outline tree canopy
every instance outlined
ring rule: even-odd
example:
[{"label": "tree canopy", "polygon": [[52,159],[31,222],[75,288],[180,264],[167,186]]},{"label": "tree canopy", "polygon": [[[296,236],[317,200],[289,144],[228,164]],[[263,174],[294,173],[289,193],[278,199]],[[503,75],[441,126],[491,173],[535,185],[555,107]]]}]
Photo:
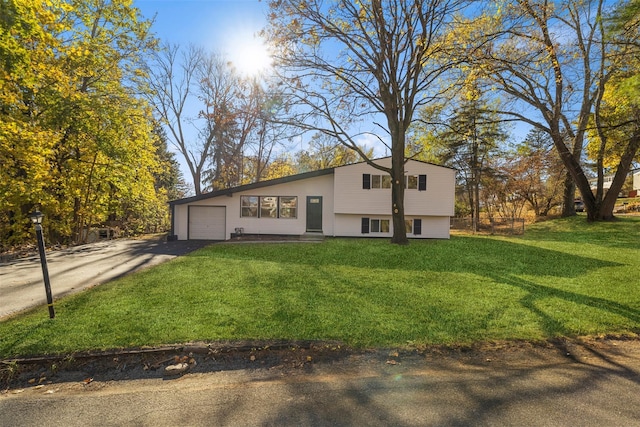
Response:
[{"label": "tree canopy", "polygon": [[166,222],[165,195],[154,187],[154,175],[159,165],[153,140],[151,112],[146,103],[139,98],[135,79],[142,73],[141,60],[157,43],[149,34],[150,22],[143,20],[131,1],[83,0],[3,0],[0,39],[3,62],[0,71],[0,208],[0,234],[4,245],[19,244],[29,233],[28,213],[38,207],[47,217],[46,229],[51,240],[59,242],[82,241],[85,227],[112,220],[128,231]]}]

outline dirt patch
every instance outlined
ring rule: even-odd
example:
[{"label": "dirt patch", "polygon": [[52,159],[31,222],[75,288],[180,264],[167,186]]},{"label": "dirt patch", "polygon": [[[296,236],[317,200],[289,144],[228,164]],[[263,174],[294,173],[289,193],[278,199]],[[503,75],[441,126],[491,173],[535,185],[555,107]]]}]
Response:
[{"label": "dirt patch", "polygon": [[100,353],[87,353],[0,361],[0,390],[33,387],[62,383],[84,383],[161,378],[169,379],[176,374],[167,372],[168,367],[184,363],[189,367],[177,374],[243,370],[265,370],[293,375],[305,373],[315,367],[329,365],[334,372],[347,371],[352,365],[387,366],[404,365],[408,367],[427,363],[431,366],[452,363],[483,366],[490,364],[513,368],[524,368],[555,363],[584,363],[592,365],[616,365],[630,359],[640,361],[640,338],[634,337],[597,337],[569,339],[557,339],[535,343],[520,341],[481,343],[468,346],[431,346],[420,348],[386,349],[353,349],[336,342],[301,342],[253,341],[214,343],[195,343],[170,347],[117,350]]}]

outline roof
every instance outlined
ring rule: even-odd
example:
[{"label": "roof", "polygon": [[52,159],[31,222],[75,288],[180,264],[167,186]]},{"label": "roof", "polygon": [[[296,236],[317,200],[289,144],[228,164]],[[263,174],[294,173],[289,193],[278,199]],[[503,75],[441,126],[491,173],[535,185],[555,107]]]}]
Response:
[{"label": "roof", "polygon": [[[225,195],[229,196],[234,193],[286,183],[312,178],[320,176],[333,174],[336,168],[347,167],[352,165],[365,163],[365,161],[360,162],[308,172],[288,176],[239,186],[221,190],[205,193],[199,195],[181,199],[174,200],[169,202],[170,205],[177,205],[184,204]],[[455,168],[439,165],[432,163],[414,159],[409,159],[417,162],[455,170]],[[374,162],[378,160],[386,159],[387,157],[373,159]]]},{"label": "roof", "polygon": [[286,183],[326,175],[333,174],[335,168],[329,168],[325,169],[314,171],[263,181],[211,192],[198,195],[186,198],[175,200],[169,202],[170,205],[177,205],[190,203],[196,201],[212,198],[225,195],[231,196],[234,193]]}]

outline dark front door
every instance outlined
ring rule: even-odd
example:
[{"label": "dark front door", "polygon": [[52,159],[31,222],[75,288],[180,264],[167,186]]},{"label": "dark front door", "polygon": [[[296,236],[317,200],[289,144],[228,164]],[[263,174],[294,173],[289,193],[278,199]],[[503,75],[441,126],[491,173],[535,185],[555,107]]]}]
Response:
[{"label": "dark front door", "polygon": [[306,217],[306,231],[317,232],[322,232],[322,196],[307,196],[307,203],[306,207],[307,212]]}]

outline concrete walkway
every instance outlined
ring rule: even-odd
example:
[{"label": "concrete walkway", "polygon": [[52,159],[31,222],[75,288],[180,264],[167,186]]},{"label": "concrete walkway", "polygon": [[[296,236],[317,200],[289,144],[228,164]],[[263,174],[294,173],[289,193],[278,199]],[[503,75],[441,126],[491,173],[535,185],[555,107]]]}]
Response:
[{"label": "concrete walkway", "polygon": [[[169,242],[159,238],[151,239],[126,239],[113,240],[73,247],[64,250],[47,252],[48,267],[55,308],[55,299],[65,295],[104,283],[132,272],[164,262],[212,243],[208,241],[177,241]],[[47,305],[42,270],[38,255],[0,263],[0,319],[39,305]]]}]

